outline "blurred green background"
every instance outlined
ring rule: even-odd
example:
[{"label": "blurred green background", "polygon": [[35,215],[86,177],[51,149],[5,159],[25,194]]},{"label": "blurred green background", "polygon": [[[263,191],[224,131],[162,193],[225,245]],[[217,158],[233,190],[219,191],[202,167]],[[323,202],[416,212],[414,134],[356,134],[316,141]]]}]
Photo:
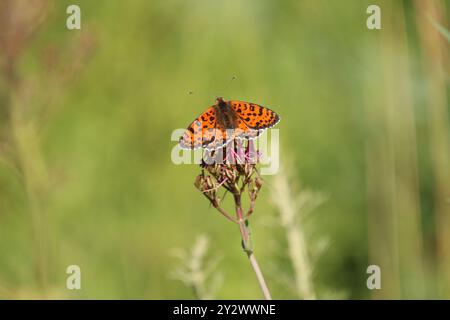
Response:
[{"label": "blurred green background", "polygon": [[[298,223],[310,257],[312,289],[316,298],[450,298],[450,233],[449,70],[448,42],[435,26],[446,26],[449,12],[447,1],[281,0],[184,1],[180,0],[86,1],[0,0],[0,58],[2,76],[0,80],[0,298],[195,299],[192,288],[170,275],[183,263],[173,255],[173,248],[191,248],[201,233],[209,238],[208,258],[221,257],[213,275],[220,274],[223,280],[213,296],[220,299],[261,299],[258,284],[240,245],[239,230],[215,211],[192,184],[200,170],[197,165],[173,165],[170,156],[175,143],[169,140],[173,130],[185,127],[219,96],[267,105],[280,114],[281,163],[291,163],[287,176],[294,196],[309,189],[324,196],[325,201]],[[274,299],[304,298],[288,287],[295,275],[287,250],[286,234],[271,196],[274,178],[267,175],[251,221],[256,253]],[[71,4],[80,5],[82,30],[66,30],[66,7]],[[67,265],[79,265],[82,273],[82,290],[66,290]],[[370,290],[366,287],[366,268],[372,264],[381,266],[382,290]],[[382,30],[368,30],[366,8],[373,3],[381,7]]]}]

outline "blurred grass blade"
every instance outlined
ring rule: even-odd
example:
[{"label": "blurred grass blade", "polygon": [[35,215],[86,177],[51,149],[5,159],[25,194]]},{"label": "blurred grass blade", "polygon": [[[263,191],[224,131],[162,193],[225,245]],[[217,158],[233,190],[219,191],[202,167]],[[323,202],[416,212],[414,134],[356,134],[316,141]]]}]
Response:
[{"label": "blurred grass blade", "polygon": [[445,28],[436,21],[431,17],[430,16],[428,17],[431,22],[436,29],[449,41],[450,41],[450,31]]}]

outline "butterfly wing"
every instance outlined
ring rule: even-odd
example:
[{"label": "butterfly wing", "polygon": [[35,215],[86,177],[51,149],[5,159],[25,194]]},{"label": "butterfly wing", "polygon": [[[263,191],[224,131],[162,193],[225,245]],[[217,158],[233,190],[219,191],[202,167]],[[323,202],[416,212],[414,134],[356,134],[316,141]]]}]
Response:
[{"label": "butterfly wing", "polygon": [[190,124],[180,139],[179,144],[182,149],[197,149],[202,147],[208,150],[214,150],[219,148],[230,142],[231,134],[226,129],[218,125],[216,110],[212,105]]},{"label": "butterfly wing", "polygon": [[240,118],[237,118],[233,128],[226,128],[219,122],[216,123],[216,127],[214,133],[214,140],[210,142],[207,146],[203,146],[208,150],[215,150],[222,147],[226,145],[231,141],[237,138],[241,139],[244,138],[249,138],[255,130],[249,129]]},{"label": "butterfly wing", "polygon": [[[236,118],[233,122],[233,126],[229,128],[224,127],[223,121],[217,121],[215,128],[213,132],[214,140],[210,141],[207,145],[203,145],[204,148],[208,150],[215,150],[220,148],[226,145],[230,142],[236,139],[252,139],[258,136],[261,130],[256,130],[248,127],[245,123],[240,117],[236,117]],[[220,117],[220,115],[217,116]]]},{"label": "butterfly wing", "polygon": [[202,147],[208,150],[214,150],[222,147],[232,140],[237,139],[252,139],[258,136],[264,130],[272,127],[278,123],[280,118],[275,112],[267,108],[257,104],[234,100],[230,100],[229,105],[238,117],[233,129],[232,130],[225,128],[217,121],[217,116],[215,107],[211,106],[190,124],[181,138],[179,142],[181,148],[186,149],[197,149]]},{"label": "butterfly wing", "polygon": [[259,135],[260,131],[255,129],[250,128],[239,116],[236,122],[236,126],[232,139],[238,138],[239,139],[253,139],[257,137]]},{"label": "butterfly wing", "polygon": [[206,110],[190,124],[180,139],[179,144],[181,148],[186,149],[196,149],[204,146],[215,140],[214,132],[216,125],[216,117],[215,110],[213,105]]},{"label": "butterfly wing", "polygon": [[[231,100],[229,103],[231,107],[236,113],[245,125],[250,129],[259,132],[272,127],[276,125],[280,120],[279,115],[270,109],[257,104],[235,100]],[[252,132],[253,135],[256,134]]]}]

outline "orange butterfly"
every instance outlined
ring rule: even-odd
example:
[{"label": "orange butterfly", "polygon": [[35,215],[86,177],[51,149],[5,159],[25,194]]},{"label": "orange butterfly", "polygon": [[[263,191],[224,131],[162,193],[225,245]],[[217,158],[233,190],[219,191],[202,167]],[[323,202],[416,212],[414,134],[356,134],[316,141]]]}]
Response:
[{"label": "orange butterfly", "polygon": [[214,105],[210,107],[191,123],[179,141],[180,147],[184,149],[196,149],[202,147],[208,150],[215,150],[224,146],[234,139],[253,139],[266,129],[274,126],[279,122],[280,118],[275,112],[267,108],[257,104],[234,100],[224,101],[222,97],[218,97]]}]

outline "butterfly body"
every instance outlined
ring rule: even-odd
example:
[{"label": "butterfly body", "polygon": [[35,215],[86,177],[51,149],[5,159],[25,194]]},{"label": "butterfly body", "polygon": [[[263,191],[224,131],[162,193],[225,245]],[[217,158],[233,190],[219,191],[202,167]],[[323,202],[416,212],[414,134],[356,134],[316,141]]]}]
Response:
[{"label": "butterfly body", "polygon": [[220,99],[213,107],[214,107],[216,116],[217,116],[216,123],[217,121],[217,126],[222,128],[229,129],[234,129],[238,127],[238,117],[236,114],[224,100]]},{"label": "butterfly body", "polygon": [[273,111],[257,104],[234,100],[225,101],[219,96],[214,105],[210,107],[191,123],[183,135],[180,139],[180,146],[185,149],[196,149],[202,147],[208,150],[214,150],[224,146],[234,139],[254,139],[264,130],[272,127],[278,123],[280,119],[278,115]]}]

